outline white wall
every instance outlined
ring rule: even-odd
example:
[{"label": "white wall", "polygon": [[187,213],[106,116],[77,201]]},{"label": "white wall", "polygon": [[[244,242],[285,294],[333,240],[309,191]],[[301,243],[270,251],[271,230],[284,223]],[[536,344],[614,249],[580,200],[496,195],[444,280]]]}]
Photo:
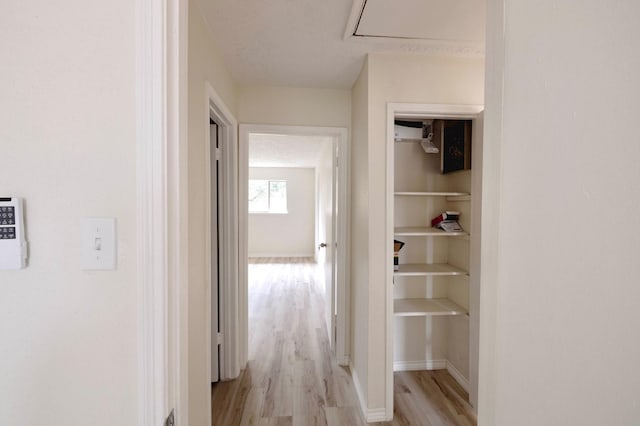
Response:
[{"label": "white wall", "polygon": [[[119,0],[101,4],[74,0],[63,3],[34,0],[23,2],[4,2],[0,26],[0,142],[2,153],[0,172],[1,195],[24,196],[30,256],[28,268],[17,271],[0,271],[0,410],[2,423],[16,425],[90,425],[136,424],[138,399],[137,370],[136,202],[135,65],[135,2]],[[116,271],[89,272],[81,271],[80,234],[83,218],[95,216],[116,217],[118,238],[118,267]]]},{"label": "white wall", "polygon": [[206,236],[204,231],[206,225],[205,208],[207,197],[207,162],[206,147],[208,143],[206,131],[209,125],[207,102],[206,82],[210,83],[232,113],[236,111],[236,89],[235,84],[223,64],[218,47],[195,2],[190,0],[189,22],[188,119],[188,242],[189,300],[188,304],[189,338],[188,365],[189,373],[189,424],[200,425],[210,423],[210,384],[207,375],[206,345],[207,339],[206,298],[208,283],[208,259],[206,259]]},{"label": "white wall", "polygon": [[248,213],[248,252],[250,257],[313,257],[315,242],[315,220],[316,196],[315,169],[286,167],[272,168],[253,168],[249,169],[249,179],[287,180],[287,213],[283,214],[259,213]]},{"label": "white wall", "polygon": [[247,124],[265,124],[301,126],[351,127],[351,98],[350,91],[344,90],[260,86],[243,86],[238,89],[238,121]]},{"label": "white wall", "polygon": [[[639,2],[624,1],[602,7],[602,3],[590,0],[579,3],[562,0],[536,3],[506,1],[504,10],[505,26],[504,39],[490,38],[488,61],[492,67],[504,62],[504,75],[500,80],[489,78],[487,96],[487,127],[485,140],[501,157],[501,175],[485,183],[499,186],[498,210],[493,210],[485,222],[498,221],[492,235],[483,234],[484,239],[498,240],[489,257],[497,261],[497,270],[483,282],[482,315],[496,312],[481,319],[481,379],[489,379],[481,385],[480,424],[493,425],[640,425],[640,368],[640,341],[637,337],[640,265],[640,221],[636,219],[640,206],[640,166],[640,145],[638,136],[640,52]],[[501,28],[502,7],[492,3],[490,19]],[[621,227],[605,220],[613,211],[620,220]],[[501,100],[499,87],[505,88]]]},{"label": "white wall", "polygon": [[369,236],[368,232],[369,216],[369,206],[368,163],[369,111],[368,105],[369,95],[369,75],[367,58],[364,63],[361,72],[352,89],[353,121],[352,125],[351,178],[351,221],[350,225],[351,239],[351,268],[350,272],[351,290],[350,304],[351,324],[350,334],[351,338],[350,347],[351,369],[361,406],[367,406],[368,387],[369,313]]}]

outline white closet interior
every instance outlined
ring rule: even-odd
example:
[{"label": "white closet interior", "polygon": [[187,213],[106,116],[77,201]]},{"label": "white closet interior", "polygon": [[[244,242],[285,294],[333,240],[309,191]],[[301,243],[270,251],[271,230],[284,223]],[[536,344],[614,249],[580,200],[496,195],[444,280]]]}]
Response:
[{"label": "white closet interior", "polygon": [[[433,153],[434,149],[425,147],[426,142],[408,137],[397,138],[388,131],[388,168],[387,173],[389,214],[387,241],[392,256],[394,239],[405,243],[398,255],[398,268],[390,268],[388,296],[392,299],[391,337],[392,371],[446,369],[470,394],[470,402],[476,407],[477,389],[477,359],[479,288],[479,277],[472,277],[479,262],[479,240],[473,241],[480,214],[480,178],[481,161],[472,157],[481,155],[482,120],[480,107],[460,107],[458,111],[448,111],[442,106],[425,106],[422,113],[417,105],[404,106],[397,103],[390,111],[387,124],[392,126],[398,120],[424,123],[425,131],[423,135],[438,148],[439,153]],[[465,125],[467,169],[442,174],[443,156],[451,154],[450,146],[444,144],[444,127]],[[445,211],[460,211],[459,222],[464,231],[446,232],[431,226],[431,219]],[[433,138],[428,137],[429,130],[433,130]],[[403,114],[403,108],[412,110]]]}]

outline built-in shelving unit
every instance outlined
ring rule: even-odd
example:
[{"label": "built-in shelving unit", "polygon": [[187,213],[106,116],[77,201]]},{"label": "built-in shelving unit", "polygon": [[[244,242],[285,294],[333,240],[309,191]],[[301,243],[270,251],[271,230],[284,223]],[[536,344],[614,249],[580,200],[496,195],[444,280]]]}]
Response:
[{"label": "built-in shelving unit", "polygon": [[394,271],[394,276],[445,276],[468,275],[467,271],[465,271],[452,265],[443,263],[435,263],[433,264],[400,264],[398,270]]},{"label": "built-in shelving unit", "polygon": [[467,315],[468,313],[466,309],[448,299],[440,298],[436,299],[394,299],[394,315],[399,316],[448,316]]},{"label": "built-in shelving unit", "polygon": [[447,196],[447,201],[470,201],[471,199],[471,195],[469,194],[465,195],[451,196]]},{"label": "built-in shelving unit", "polygon": [[[393,192],[392,230],[394,239],[404,243],[398,254],[398,265],[392,274],[393,316],[394,332],[393,365],[403,369],[412,368],[439,368],[443,365],[454,368],[464,387],[468,387],[469,374],[470,308],[470,278],[469,274],[471,237],[471,169],[442,174],[441,156],[423,151],[419,143],[393,144],[389,152],[393,152],[393,179],[389,182]],[[432,219],[443,212],[452,210],[460,212],[460,222],[464,231],[448,232],[430,226]]]},{"label": "built-in shelving unit", "polygon": [[393,195],[400,196],[411,196],[434,197],[463,197],[467,200],[471,199],[470,198],[470,194],[462,192],[450,192],[434,191],[436,192],[431,191],[427,192],[423,191],[396,191]]},{"label": "built-in shelving unit", "polygon": [[[387,129],[386,198],[387,204],[386,247],[389,264],[386,276],[387,345],[386,350],[386,401],[393,407],[394,371],[446,368],[460,385],[469,392],[471,405],[477,404],[479,279],[476,275],[480,262],[479,228],[482,164],[478,160],[482,151],[482,106],[390,103],[387,110]],[[431,220],[445,211],[458,211],[462,232],[447,232],[431,227]],[[406,140],[396,143],[403,129],[396,129],[396,125],[419,129],[412,121],[421,122],[423,136],[432,132],[430,139],[437,149],[425,149],[423,140]],[[464,155],[464,168],[461,164],[460,152]]]},{"label": "built-in shelving unit", "polygon": [[398,227],[394,229],[394,236],[419,236],[430,237],[441,236],[445,237],[464,236],[468,236],[468,233],[466,231],[456,232],[446,232],[438,228],[428,227]]}]

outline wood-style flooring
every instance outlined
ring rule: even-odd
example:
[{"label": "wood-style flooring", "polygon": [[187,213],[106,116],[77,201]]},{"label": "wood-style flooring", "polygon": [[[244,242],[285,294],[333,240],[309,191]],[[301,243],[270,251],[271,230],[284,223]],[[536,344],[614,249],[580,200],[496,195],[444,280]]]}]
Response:
[{"label": "wood-style flooring", "polygon": [[[324,304],[322,271],[310,258],[260,259],[249,259],[249,363],[238,379],[212,384],[212,413],[213,425],[233,426],[238,425],[365,425],[348,368],[339,366],[331,355],[324,317]],[[397,372],[394,376],[394,421],[375,425],[476,425],[475,418],[467,401],[468,395],[446,371]]]}]

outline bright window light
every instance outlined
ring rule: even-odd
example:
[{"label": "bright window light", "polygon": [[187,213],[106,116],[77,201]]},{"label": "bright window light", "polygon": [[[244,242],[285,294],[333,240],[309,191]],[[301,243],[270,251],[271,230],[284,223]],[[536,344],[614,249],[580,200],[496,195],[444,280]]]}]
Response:
[{"label": "bright window light", "polygon": [[249,179],[249,213],[287,213],[287,182],[282,180],[261,180]]}]

